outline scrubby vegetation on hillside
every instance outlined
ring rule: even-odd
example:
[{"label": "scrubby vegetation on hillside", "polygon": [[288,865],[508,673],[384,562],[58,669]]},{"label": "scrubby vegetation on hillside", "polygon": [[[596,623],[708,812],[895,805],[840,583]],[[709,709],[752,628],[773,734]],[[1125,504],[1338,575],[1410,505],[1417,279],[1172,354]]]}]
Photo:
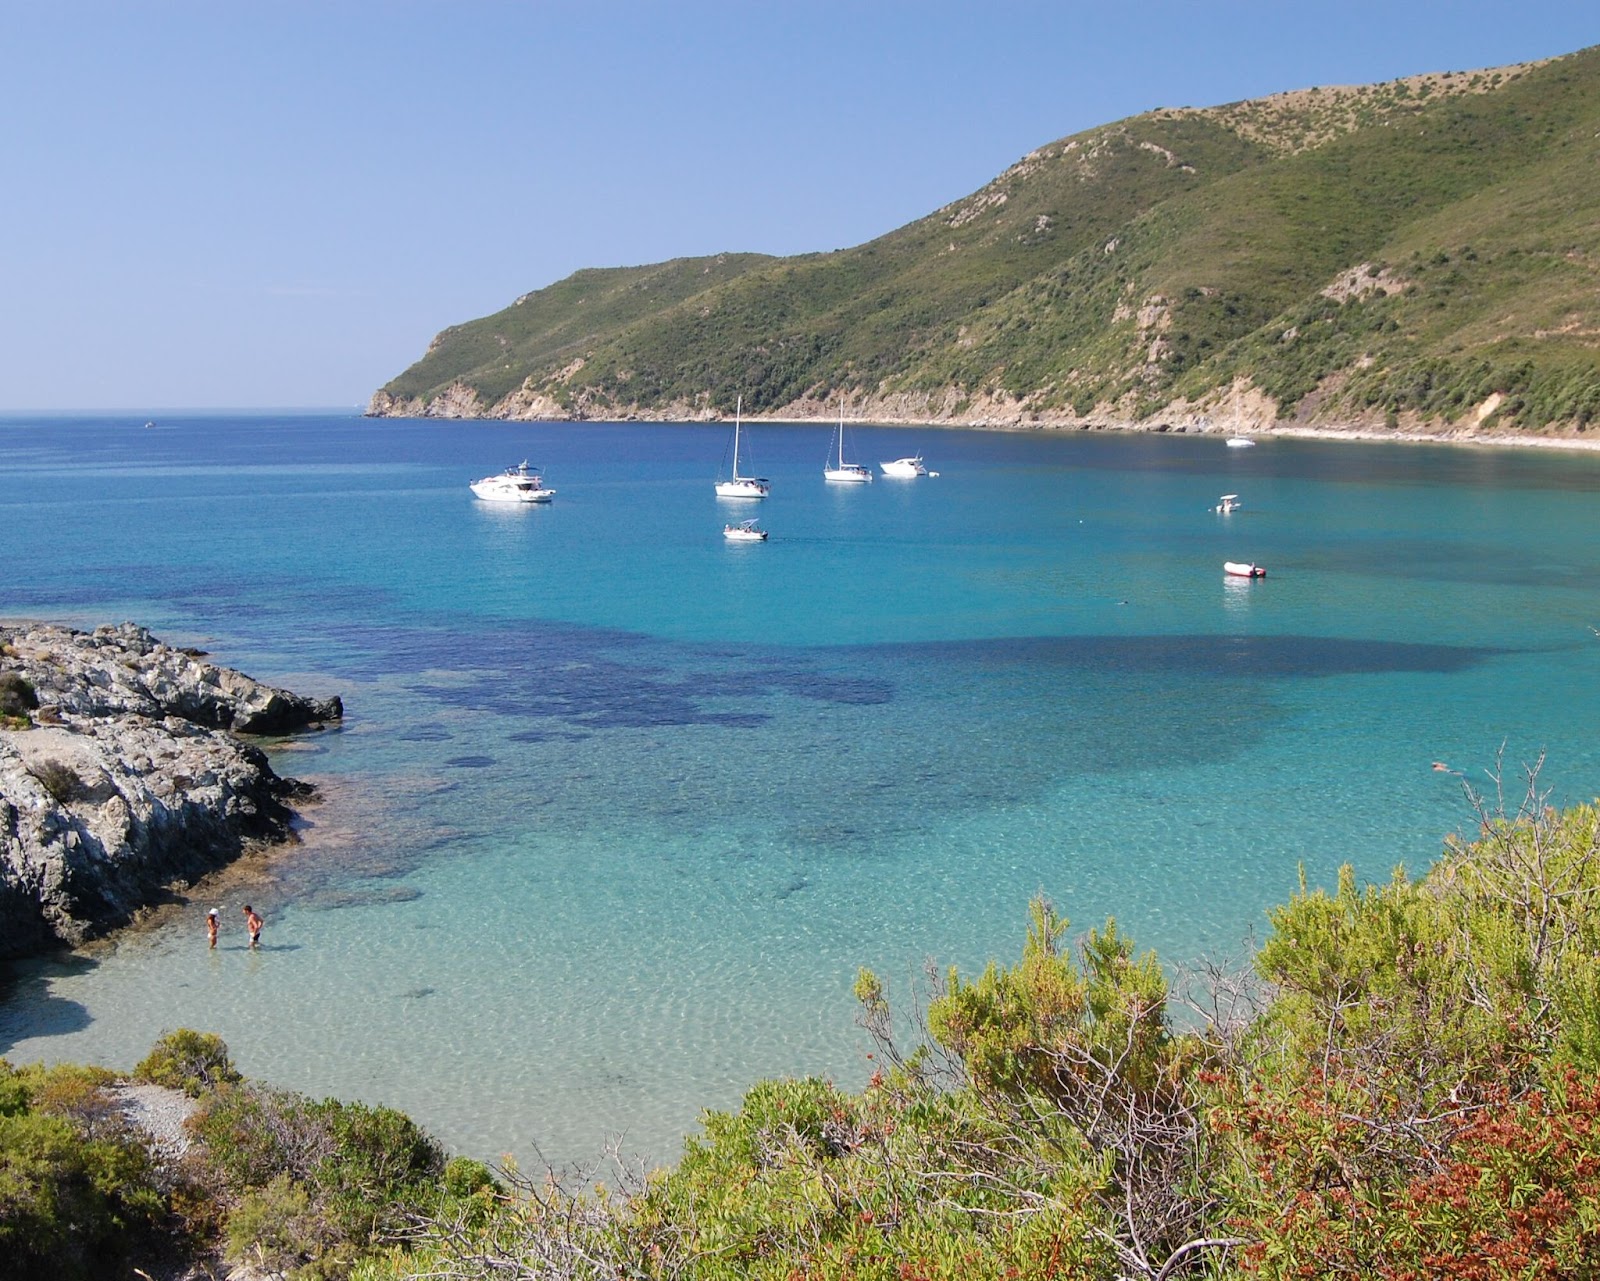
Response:
[{"label": "scrubby vegetation on hillside", "polygon": [[1229,395],[1250,388],[1281,418],[1584,431],[1600,409],[1600,335],[1593,304],[1600,262],[1600,227],[1591,193],[1600,150],[1600,46],[1546,63],[1340,89],[1314,89],[1210,109],[1159,110],[1053,143],[1024,158],[978,193],[853,250],[780,259],[743,254],[578,275],[522,298],[503,312],[444,331],[423,358],[374,397],[377,412],[587,417],[727,413],[738,394],[752,412],[811,415],[845,396],[860,413],[950,421],[1142,421],[1226,411]]},{"label": "scrubby vegetation on hillside", "polygon": [[437,1144],[398,1111],[330,1100],[319,1101],[245,1082],[216,1036],[182,1029],[163,1037],[133,1073],[134,1082],[160,1085],[198,1098],[201,1106],[187,1124],[195,1143],[181,1156],[165,1150],[131,1118],[122,1093],[127,1083],[106,1070],[71,1065],[14,1067],[0,1058],[0,1274],[18,1281],[96,1281],[110,1277],[201,1275],[187,1271],[225,1259],[306,1281],[343,1279],[415,1221],[488,1204],[489,1171],[474,1160],[447,1161]]},{"label": "scrubby vegetation on hillside", "polygon": [[445,1157],[408,1119],[387,1109],[312,1100],[239,1081],[219,1041],[189,1032],[164,1039],[139,1072],[199,1093],[195,1152],[173,1167],[150,1154],[109,1101],[110,1074],[82,1068],[0,1068],[0,1243],[23,1277],[77,1278],[208,1247],[301,1278],[863,1278],[1496,1277],[1595,1278],[1600,1265],[1600,808],[1547,809],[1532,782],[1515,814],[1482,808],[1476,840],[1451,840],[1428,874],[1362,888],[1347,870],[1332,891],[1304,885],[1275,912],[1250,974],[1209,967],[1175,977],[1110,922],[1070,944],[1067,920],[1043,899],[1032,904],[1020,960],[973,976],[930,969],[908,1019],[878,977],[863,971],[856,986],[877,1069],[859,1092],[817,1079],[760,1082],[735,1113],[709,1113],[677,1165],[633,1178],[624,1170],[519,1175]]}]

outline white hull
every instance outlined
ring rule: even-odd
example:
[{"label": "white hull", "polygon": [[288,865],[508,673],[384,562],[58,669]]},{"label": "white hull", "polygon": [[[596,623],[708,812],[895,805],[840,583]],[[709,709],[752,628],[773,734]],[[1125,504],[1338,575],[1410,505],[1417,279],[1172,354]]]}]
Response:
[{"label": "white hull", "polygon": [[741,499],[764,499],[769,494],[769,484],[765,478],[741,477],[739,472],[740,435],[742,411],[742,396],[736,403],[736,418],[733,442],[733,456],[732,475],[729,480],[716,482],[715,491],[718,497]]},{"label": "white hull", "polygon": [[744,498],[759,499],[767,497],[770,489],[763,481],[746,478],[735,478],[737,479],[716,483],[715,490],[717,496],[727,498]]},{"label": "white hull", "polygon": [[843,453],[844,421],[844,405],[841,399],[841,415],[836,434],[837,450],[835,457],[830,450],[830,456],[825,464],[824,475],[826,482],[850,483],[870,482],[872,478],[871,468],[861,464],[844,462]]},{"label": "white hull", "polygon": [[880,463],[880,468],[885,476],[901,478],[913,478],[928,475],[927,470],[920,455]]},{"label": "white hull", "polygon": [[1250,563],[1225,562],[1223,567],[1226,574],[1230,576],[1249,578],[1264,578],[1266,574],[1266,568]]},{"label": "white hull", "polygon": [[491,502],[532,503],[549,502],[557,493],[552,489],[537,489],[529,490],[481,481],[472,483],[471,489],[479,499]]},{"label": "white hull", "polygon": [[1253,447],[1256,442],[1248,437],[1235,437],[1227,439],[1226,443],[1228,447],[1237,448],[1246,448]]}]

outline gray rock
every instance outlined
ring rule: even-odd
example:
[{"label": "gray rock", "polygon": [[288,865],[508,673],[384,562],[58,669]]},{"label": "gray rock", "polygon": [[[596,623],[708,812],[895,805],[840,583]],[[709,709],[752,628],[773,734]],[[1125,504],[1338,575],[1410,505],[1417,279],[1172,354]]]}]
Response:
[{"label": "gray rock", "polygon": [[107,1091],[119,1112],[142,1136],[147,1147],[160,1163],[171,1166],[187,1154],[194,1144],[185,1124],[198,1110],[198,1102],[180,1090],[142,1082],[122,1082],[109,1087]]},{"label": "gray rock", "polygon": [[169,896],[172,889],[234,860],[252,843],[294,840],[290,799],[310,793],[308,786],[275,774],[262,751],[228,732],[277,734],[338,719],[343,710],[338,698],[316,703],[159,643],[144,629],[127,623],[88,633],[44,625],[0,625],[0,671],[16,671],[33,687],[39,702],[32,729],[0,729],[0,959],[79,944],[130,922],[140,909]]}]

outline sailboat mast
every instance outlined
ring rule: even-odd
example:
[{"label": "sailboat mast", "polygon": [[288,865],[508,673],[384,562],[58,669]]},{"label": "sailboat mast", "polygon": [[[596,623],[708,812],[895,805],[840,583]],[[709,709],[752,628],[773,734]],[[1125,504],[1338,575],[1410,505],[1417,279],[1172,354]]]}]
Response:
[{"label": "sailboat mast", "polygon": [[742,395],[736,398],[736,421],[733,456],[733,469],[732,478],[735,482],[740,478],[738,462],[739,450],[740,421],[742,410]]}]

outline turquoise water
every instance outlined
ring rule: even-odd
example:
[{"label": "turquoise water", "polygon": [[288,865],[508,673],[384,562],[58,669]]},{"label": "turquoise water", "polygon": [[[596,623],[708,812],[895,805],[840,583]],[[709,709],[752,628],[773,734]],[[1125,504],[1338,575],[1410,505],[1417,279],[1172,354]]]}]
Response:
[{"label": "turquoise water", "polygon": [[[220,1032],[247,1073],[307,1092],[385,1102],[409,1110],[455,1149],[492,1159],[580,1159],[619,1135],[625,1151],[669,1159],[703,1107],[730,1107],[758,1076],[818,1072],[855,1085],[868,1069],[849,991],[858,966],[873,966],[902,994],[927,957],[971,969],[1018,952],[1029,896],[1043,890],[1083,929],[1109,916],[1170,962],[1240,954],[1299,876],[1329,884],[1345,861],[1369,879],[1425,866],[1472,814],[1445,760],[1482,784],[1502,747],[1510,771],[1548,751],[1542,782],[1560,802],[1596,791],[1600,456],[1287,440],[1231,451],[1220,440],[857,428],[850,452],[868,462],[922,450],[937,478],[830,487],[820,477],[829,429],[755,424],[747,442],[774,495],[761,505],[718,500],[711,491],[728,432],[713,426],[379,422],[331,415],[132,418],[0,419],[1,614],[92,624],[131,618],[273,683],[346,698],[346,725],[279,750],[279,770],[323,785],[304,837],[249,894],[268,917],[261,954],[243,951],[236,892],[200,898],[170,924],[85,955],[18,967],[0,990],[0,1054],[131,1066],[163,1030],[186,1025]],[[526,457],[559,493],[549,507],[502,510],[472,500],[465,482]],[[725,544],[722,523],[756,513],[772,534],[766,545]],[[223,948],[207,954],[201,917],[214,900],[224,908]],[[1265,581],[1224,580],[1230,558],[1266,564]],[[1242,493],[1245,509],[1224,517],[1209,510],[1221,492]]]}]

